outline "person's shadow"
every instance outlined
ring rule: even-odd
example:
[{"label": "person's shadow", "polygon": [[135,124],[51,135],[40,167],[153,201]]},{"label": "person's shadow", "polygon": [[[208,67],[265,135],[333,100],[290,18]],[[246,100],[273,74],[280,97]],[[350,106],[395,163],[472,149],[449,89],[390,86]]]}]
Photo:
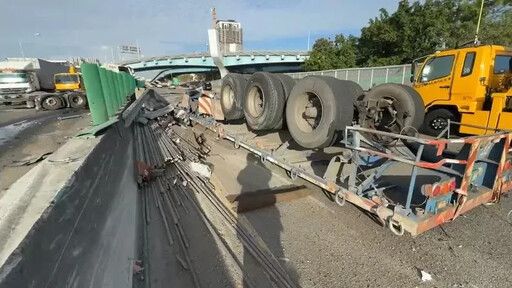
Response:
[{"label": "person's shadow", "polygon": [[[237,198],[237,207],[239,222],[242,224],[248,222],[254,229],[290,277],[294,283],[298,283],[298,276],[293,268],[290,268],[285,262],[289,260],[285,257],[281,241],[281,231],[283,230],[280,213],[278,209],[274,204],[276,200],[275,194],[271,193],[270,181],[273,173],[261,163],[259,158],[252,154],[248,154],[246,158],[247,161],[246,166],[237,176],[237,180],[241,187],[241,193]],[[244,287],[272,287],[271,283],[265,279],[265,274],[261,273],[261,269],[254,269],[259,266],[248,249],[244,246],[243,260],[244,280]],[[243,236],[238,235],[239,239]]]}]

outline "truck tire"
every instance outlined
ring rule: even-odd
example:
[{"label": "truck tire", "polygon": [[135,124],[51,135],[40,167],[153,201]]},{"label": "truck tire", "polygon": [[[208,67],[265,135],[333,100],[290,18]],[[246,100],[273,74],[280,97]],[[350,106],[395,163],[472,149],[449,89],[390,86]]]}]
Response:
[{"label": "truck tire", "polygon": [[345,81],[351,84],[348,84],[351,86],[354,92],[357,96],[356,99],[359,100],[363,100],[365,95],[363,88],[357,83],[353,81],[347,80],[339,80],[341,81]]},{"label": "truck tire", "polygon": [[[353,81],[349,80],[343,80],[335,78],[336,79],[339,81],[346,83],[347,86],[357,95],[356,99],[359,100],[363,100],[363,99],[365,95],[363,88],[357,83]],[[335,77],[329,76],[319,76],[318,77],[329,78],[333,78]]]},{"label": "truck tire", "polygon": [[[404,127],[412,127],[415,129],[419,129],[423,122],[425,115],[425,109],[423,101],[419,93],[411,87],[405,85],[389,83],[379,85],[366,94],[363,100],[365,101],[386,99],[392,101],[392,107],[397,114],[398,118],[402,119]],[[389,113],[382,116],[382,121],[373,127],[367,127],[367,124],[362,125],[368,128],[374,128],[378,130],[396,133],[401,133],[403,128],[397,124],[393,124],[393,118]]]},{"label": "truck tire", "polygon": [[290,93],[294,86],[295,86],[296,82],[293,78],[288,75],[282,74],[272,74],[278,77],[280,81],[284,91],[285,99],[288,99]]},{"label": "truck tire", "polygon": [[69,106],[73,108],[85,108],[87,104],[87,99],[85,95],[80,93],[73,93],[68,96],[68,98]]},{"label": "truck tire", "polygon": [[[421,129],[422,132],[428,135],[436,137],[446,128],[448,124],[448,120],[453,121],[457,121],[457,116],[451,111],[447,109],[440,108],[438,109],[434,109],[427,112]],[[453,129],[456,129],[455,125],[451,125]],[[450,131],[451,133],[457,131]]]},{"label": "truck tire", "polygon": [[247,84],[244,101],[244,113],[247,125],[250,129],[258,131],[274,129],[282,119],[284,110],[285,101],[284,90],[278,77],[268,72],[257,72],[251,76]]},{"label": "truck tire", "polygon": [[63,102],[61,98],[59,96],[53,95],[54,96],[49,96],[44,98],[41,105],[44,109],[49,110],[56,110],[64,107]]},{"label": "truck tire", "polygon": [[342,81],[332,77],[308,76],[297,82],[290,95],[287,102],[286,113],[286,119],[289,131],[293,139],[301,146],[308,149],[323,148],[332,145],[341,140],[346,126],[351,125],[354,113],[354,103],[357,97],[352,85],[346,81]]},{"label": "truck tire", "polygon": [[[273,74],[278,77],[282,85],[285,98],[287,100],[292,90],[296,83],[296,82],[293,78],[288,75],[282,74]],[[279,122],[274,129],[278,130],[286,128],[286,117],[283,116]],[[283,115],[286,108],[286,103],[285,101],[285,106],[283,111]]]},{"label": "truck tire", "polygon": [[226,120],[237,120],[243,118],[244,114],[243,109],[243,101],[247,80],[243,75],[234,73],[229,73],[222,79],[220,100],[223,113]]}]

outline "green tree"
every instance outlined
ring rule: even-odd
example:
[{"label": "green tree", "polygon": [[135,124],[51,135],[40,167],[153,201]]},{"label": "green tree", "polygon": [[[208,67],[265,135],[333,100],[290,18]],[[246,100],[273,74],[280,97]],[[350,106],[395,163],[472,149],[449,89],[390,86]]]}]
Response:
[{"label": "green tree", "polygon": [[[433,53],[437,50],[458,47],[463,44],[474,40],[482,0],[426,0],[422,3],[418,1],[411,4],[408,0],[403,0],[398,3],[397,11],[391,14],[384,9],[380,9],[379,16],[369,20],[368,26],[362,28],[359,39],[353,36],[346,38],[342,35],[337,35],[334,41],[327,39],[320,39],[315,43],[310,58],[304,65],[305,70],[317,70],[341,68],[359,66],[375,66],[410,63],[413,59]],[[479,38],[483,43],[508,46],[512,45],[512,0],[485,0],[482,20]]]},{"label": "green tree", "polygon": [[356,63],[356,54],[357,38],[351,35],[347,38],[340,34],[341,35],[336,35],[334,40],[323,38],[318,39],[315,43],[309,59],[305,61],[304,68],[306,71],[325,70],[334,69],[355,67]]}]

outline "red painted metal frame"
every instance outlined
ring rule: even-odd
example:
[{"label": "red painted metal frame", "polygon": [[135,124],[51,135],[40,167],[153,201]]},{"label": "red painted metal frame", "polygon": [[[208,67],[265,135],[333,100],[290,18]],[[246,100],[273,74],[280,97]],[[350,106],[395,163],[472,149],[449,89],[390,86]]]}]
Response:
[{"label": "red painted metal frame", "polygon": [[[347,127],[347,131],[381,134],[416,142],[422,144],[436,146],[438,155],[441,155],[447,144],[454,143],[462,143],[471,145],[469,155],[466,160],[446,159],[434,163],[426,162],[419,162],[368,148],[356,147],[349,147],[352,149],[400,162],[424,168],[433,169],[438,168],[447,163],[462,164],[466,165],[461,184],[459,188],[454,191],[458,194],[456,206],[443,208],[440,212],[434,215],[426,215],[415,217],[399,214],[375,201],[361,197],[353,193],[349,192],[345,192],[345,199],[369,212],[376,214],[381,220],[389,222],[389,218],[395,220],[395,223],[400,223],[404,229],[414,236],[447,222],[452,221],[460,215],[482,204],[499,201],[501,195],[509,192],[512,187],[512,181],[503,182],[502,177],[503,170],[509,151],[512,138],[512,133],[508,132],[503,132],[490,135],[477,136],[455,139],[423,139],[414,137],[397,135],[379,131],[357,127]],[[504,140],[504,146],[497,170],[496,177],[492,190],[484,187],[480,187],[478,192],[473,197],[468,197],[468,190],[473,170],[474,165],[477,159],[478,152],[478,148],[487,143],[491,143],[495,144]]]},{"label": "red painted metal frame", "polygon": [[[502,182],[502,173],[510,147],[510,142],[512,138],[512,132],[503,132],[490,135],[474,136],[456,139],[424,139],[358,127],[347,127],[347,131],[353,131],[385,135],[436,147],[438,156],[442,154],[447,145],[456,143],[471,144],[470,155],[468,159],[462,160],[446,158],[434,163],[414,160],[363,147],[346,147],[354,150],[367,153],[418,167],[435,170],[446,164],[457,164],[466,165],[461,185],[455,192],[458,196],[456,207],[445,207],[438,213],[434,215],[424,215],[420,216],[398,213],[382,204],[379,198],[369,199],[358,195],[330,181],[304,171],[275,157],[270,153],[238,139],[234,136],[229,134],[222,124],[216,123],[212,125],[205,124],[199,119],[191,117],[192,120],[215,132],[218,136],[234,143],[235,148],[242,147],[252,153],[256,154],[270,162],[311,183],[320,187],[326,191],[334,194],[341,193],[345,200],[377,216],[384,223],[399,223],[404,230],[415,236],[442,224],[453,220],[459,215],[469,211],[478,206],[486,203],[499,201],[501,195],[512,189],[512,181]],[[505,143],[497,172],[495,183],[492,189],[481,187],[479,192],[470,198],[467,193],[472,171],[480,145],[491,142],[496,143],[506,138]]]}]

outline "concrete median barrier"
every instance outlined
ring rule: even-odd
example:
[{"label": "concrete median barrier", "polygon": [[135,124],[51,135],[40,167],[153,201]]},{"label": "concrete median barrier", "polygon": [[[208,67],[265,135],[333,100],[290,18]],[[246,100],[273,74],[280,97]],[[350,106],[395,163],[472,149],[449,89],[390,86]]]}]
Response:
[{"label": "concrete median barrier", "polygon": [[137,242],[139,216],[137,186],[134,178],[135,174],[131,150],[133,146],[131,132],[119,125],[114,129],[110,129],[99,139],[72,139],[51,157],[41,163],[15,183],[0,200],[0,227],[3,232],[0,238],[0,287],[29,287],[35,283],[39,287],[132,287],[133,264],[138,255]]}]

